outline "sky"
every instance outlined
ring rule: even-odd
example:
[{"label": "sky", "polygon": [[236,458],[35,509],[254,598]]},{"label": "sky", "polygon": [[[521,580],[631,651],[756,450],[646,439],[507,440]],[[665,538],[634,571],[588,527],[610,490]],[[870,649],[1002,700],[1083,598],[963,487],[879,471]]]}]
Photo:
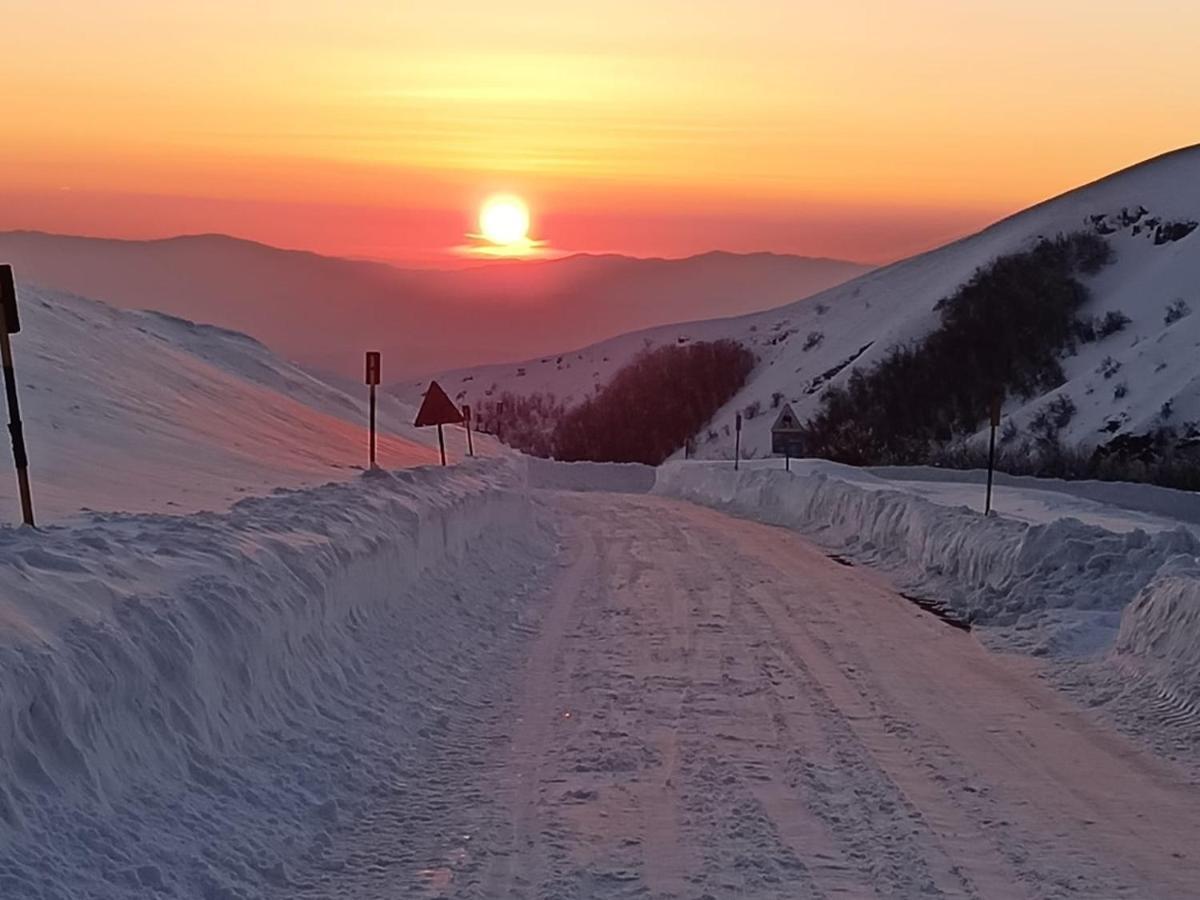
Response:
[{"label": "sky", "polygon": [[530,237],[547,252],[619,252],[642,256],[678,256],[714,249],[789,252],[881,263],[935,246],[1016,210],[1151,156],[1200,140],[1200,75],[1194,63],[1200,3],[1165,0],[846,0],[812,3],[801,0],[641,0],[412,3],[408,0],[211,0],[168,3],[161,0],[0,0],[4,37],[0,60],[5,135],[0,143],[0,227],[137,238],[218,231],[283,246],[418,265],[458,265],[484,199],[500,191],[524,197],[532,217]]}]

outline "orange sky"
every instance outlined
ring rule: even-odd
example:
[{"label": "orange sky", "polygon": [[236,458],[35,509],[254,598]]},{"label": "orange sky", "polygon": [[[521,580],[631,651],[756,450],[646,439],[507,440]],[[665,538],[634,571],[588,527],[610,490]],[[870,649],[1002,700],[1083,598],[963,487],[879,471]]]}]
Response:
[{"label": "orange sky", "polygon": [[477,205],[494,190],[524,195],[534,214],[534,236],[559,249],[677,255],[711,249],[767,249],[877,261],[906,255],[1114,169],[1200,139],[1200,78],[1194,62],[1200,3],[1162,0],[841,0],[837,3],[796,0],[641,0],[412,3],[407,0],[207,2],[0,0],[5,35],[0,67],[5,124],[0,149],[0,226],[137,237],[212,230],[331,253],[439,264],[473,227]]}]

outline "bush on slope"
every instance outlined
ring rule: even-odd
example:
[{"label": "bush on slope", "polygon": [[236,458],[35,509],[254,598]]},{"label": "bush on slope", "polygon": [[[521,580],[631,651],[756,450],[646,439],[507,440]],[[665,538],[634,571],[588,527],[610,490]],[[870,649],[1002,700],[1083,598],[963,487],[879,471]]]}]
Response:
[{"label": "bush on slope", "polygon": [[626,366],[594,397],[568,412],[556,426],[553,441],[555,459],[569,461],[639,462],[658,466],[702,428],[742,387],[756,362],[754,354],[736,341],[722,340],[669,346],[643,351]]},{"label": "bush on slope", "polygon": [[897,347],[870,369],[853,371],[846,385],[829,388],[822,397],[820,411],[805,424],[805,454],[851,464],[914,463],[927,461],[933,449],[977,430],[985,422],[993,399],[1013,394],[1027,399],[1062,384],[1061,356],[1087,337],[1086,321],[1076,315],[1090,295],[1078,276],[1094,274],[1113,259],[1111,248],[1102,237],[1082,232],[1041,240],[1027,252],[1001,256],[979,271],[952,295],[937,303],[941,325],[921,342]]}]

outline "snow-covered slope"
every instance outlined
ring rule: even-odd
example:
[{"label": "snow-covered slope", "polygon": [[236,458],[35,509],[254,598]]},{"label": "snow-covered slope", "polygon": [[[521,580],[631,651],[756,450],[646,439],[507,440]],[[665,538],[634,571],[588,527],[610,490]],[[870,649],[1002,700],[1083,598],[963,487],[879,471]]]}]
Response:
[{"label": "snow-covered slope", "polygon": [[[1120,432],[1139,433],[1168,419],[1173,425],[1200,419],[1200,393],[1192,360],[1200,335],[1200,315],[1186,315],[1168,324],[1168,307],[1179,300],[1200,313],[1200,229],[1166,241],[1165,224],[1200,222],[1200,146],[1163,155],[1012,216],[971,237],[875,271],[791,305],[747,316],[689,323],[635,332],[586,348],[537,358],[522,364],[483,367],[439,376],[449,393],[469,402],[507,390],[523,394],[544,390],[576,402],[600,386],[642,348],[731,337],[754,349],[760,361],[746,386],[697,439],[700,457],[731,457],[734,413],[745,415],[743,447],[750,456],[769,454],[771,424],[781,403],[790,401],[802,421],[816,411],[823,386],[845,379],[854,366],[870,365],[894,345],[922,337],[939,322],[934,306],[995,257],[1027,248],[1039,237],[1087,229],[1106,234],[1117,259],[1090,282],[1094,298],[1084,313],[1096,315],[1119,309],[1133,320],[1121,333],[1085,346],[1063,364],[1068,381],[1057,391],[1070,396],[1079,411],[1060,435],[1067,441],[1099,441]],[[1005,411],[1022,430],[1049,397],[1037,397],[1027,403],[1011,403]],[[414,383],[400,388],[401,397],[413,398],[420,386]]]},{"label": "snow-covered slope", "polygon": [[[283,361],[246,335],[150,312],[120,311],[98,302],[21,285],[19,289],[23,330],[13,340],[37,515],[42,522],[73,515],[84,509],[183,512],[224,507],[240,497],[280,487],[295,487],[348,477],[363,466],[366,457],[365,396],[350,397]],[[380,416],[385,432],[378,449],[381,465],[396,467],[436,462],[435,435],[407,427],[413,416],[409,408],[387,397]],[[17,521],[16,488],[7,438],[0,453],[0,521]],[[452,453],[461,454],[459,429],[451,429]]]}]

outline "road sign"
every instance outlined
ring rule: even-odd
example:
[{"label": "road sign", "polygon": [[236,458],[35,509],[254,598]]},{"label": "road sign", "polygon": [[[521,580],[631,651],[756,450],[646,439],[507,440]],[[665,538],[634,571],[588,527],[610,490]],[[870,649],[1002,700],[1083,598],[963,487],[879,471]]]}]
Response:
[{"label": "road sign", "polygon": [[801,424],[790,404],[785,404],[772,427],[771,431],[772,439],[772,453],[785,455],[785,464],[790,470],[790,457],[803,455],[801,447],[803,436]]},{"label": "road sign", "polygon": [[437,425],[442,465],[446,465],[445,443],[442,426],[446,424],[458,424],[463,422],[463,414],[436,381],[432,381],[425,395],[414,424],[418,427]]},{"label": "road sign", "polygon": [[35,526],[28,470],[28,461],[19,409],[19,400],[9,335],[20,331],[15,282],[11,265],[0,265],[0,361],[2,365],[9,420],[9,428],[17,477],[23,520],[26,525]]},{"label": "road sign", "polygon": [[373,469],[377,467],[376,456],[376,387],[380,384],[381,362],[381,354],[377,351],[367,351],[365,355],[365,382],[369,387],[369,466]]}]

